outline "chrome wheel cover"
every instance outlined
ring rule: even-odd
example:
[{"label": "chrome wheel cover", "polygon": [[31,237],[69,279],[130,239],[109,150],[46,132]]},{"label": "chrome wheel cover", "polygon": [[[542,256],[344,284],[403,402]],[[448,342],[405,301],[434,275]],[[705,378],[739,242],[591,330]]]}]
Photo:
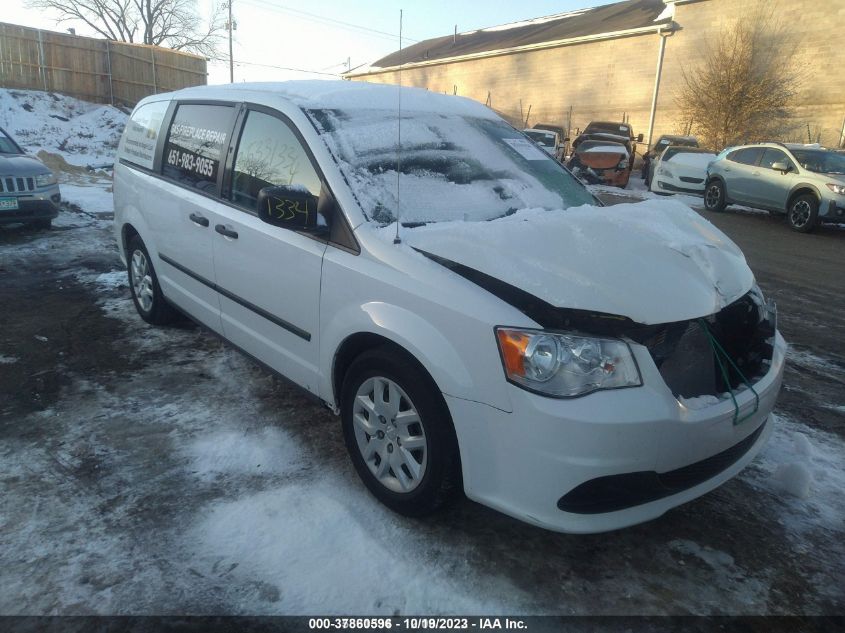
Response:
[{"label": "chrome wheel cover", "polygon": [[393,492],[408,493],[418,487],[425,473],[427,465],[427,440],[418,412],[410,399],[398,384],[389,379],[378,376],[367,379],[358,389],[353,403],[353,427],[358,448],[363,459],[370,471],[382,485]]},{"label": "chrome wheel cover", "polygon": [[708,209],[714,208],[718,205],[721,195],[721,188],[716,184],[712,184],[707,190],[705,197],[705,204]]},{"label": "chrome wheel cover", "polygon": [[792,207],[790,211],[790,223],[797,228],[802,228],[807,225],[810,220],[812,210],[810,204],[805,200],[798,200]]},{"label": "chrome wheel cover", "polygon": [[142,310],[146,313],[151,311],[153,304],[153,285],[150,268],[146,255],[140,249],[136,249],[132,255],[130,265],[130,271],[133,293]]}]

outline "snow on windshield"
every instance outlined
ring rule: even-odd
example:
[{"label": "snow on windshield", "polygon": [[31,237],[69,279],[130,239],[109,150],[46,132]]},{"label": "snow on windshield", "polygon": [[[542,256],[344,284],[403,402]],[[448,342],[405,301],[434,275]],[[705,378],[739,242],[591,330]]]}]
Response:
[{"label": "snow on windshield", "polygon": [[399,133],[396,110],[335,108],[306,111],[320,132],[368,219],[383,224],[395,221],[397,214],[397,163],[401,172],[399,186],[400,220],[404,225],[454,220],[483,221],[505,216],[527,208],[561,209],[595,202],[591,194],[542,150],[504,122],[492,117],[477,117],[448,112],[411,111],[402,113],[401,136],[401,156],[397,156]]}]

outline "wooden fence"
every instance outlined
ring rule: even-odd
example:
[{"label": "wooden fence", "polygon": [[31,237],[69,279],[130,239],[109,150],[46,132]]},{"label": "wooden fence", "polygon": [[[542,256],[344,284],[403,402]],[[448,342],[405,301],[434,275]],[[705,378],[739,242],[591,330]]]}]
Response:
[{"label": "wooden fence", "polygon": [[36,29],[0,22],[0,87],[42,90],[55,92],[94,102],[133,106],[141,99],[149,95],[207,83],[207,63],[205,58],[168,49],[147,45],[130,44]]}]

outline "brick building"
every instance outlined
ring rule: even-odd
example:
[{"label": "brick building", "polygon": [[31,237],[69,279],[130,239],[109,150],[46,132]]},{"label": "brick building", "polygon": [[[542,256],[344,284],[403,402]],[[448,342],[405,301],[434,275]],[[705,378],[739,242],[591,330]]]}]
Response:
[{"label": "brick building", "polygon": [[[398,70],[401,63],[403,85],[465,96],[486,103],[515,124],[527,117],[529,126],[542,122],[582,129],[590,120],[621,120],[625,115],[637,133],[648,134],[654,104],[653,135],[684,132],[690,122],[682,120],[674,100],[682,81],[682,69],[696,63],[706,42],[743,14],[743,0],[628,0],[614,4],[422,41],[348,74],[349,79],[383,83],[398,83]],[[841,44],[841,25],[845,19],[845,0],[787,0],[778,5],[779,16],[798,44],[793,58],[784,63],[803,63],[809,75],[800,95],[795,139],[806,142],[807,134],[829,146],[843,145],[845,128],[845,49]]]}]

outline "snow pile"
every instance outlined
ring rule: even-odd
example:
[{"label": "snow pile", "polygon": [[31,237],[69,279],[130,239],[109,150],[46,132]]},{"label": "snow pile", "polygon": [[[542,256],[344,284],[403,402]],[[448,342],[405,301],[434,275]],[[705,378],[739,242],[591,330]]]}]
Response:
[{"label": "snow pile", "polygon": [[810,468],[815,452],[812,445],[806,435],[799,433],[795,433],[792,438],[793,444],[793,450],[792,454],[797,460],[780,464],[772,475],[772,483],[781,490],[796,497],[804,499],[809,497],[813,480],[813,476]]},{"label": "snow pile", "polygon": [[[29,153],[36,154],[42,150],[59,156],[72,166],[84,167],[90,164],[111,163],[127,118],[126,114],[113,106],[94,104],[59,94],[39,91],[10,89],[0,89],[0,125]],[[54,164],[49,167],[56,169]]]},{"label": "snow pile", "polygon": [[836,436],[810,427],[780,414],[772,414],[769,421],[774,427],[771,437],[749,469],[739,476],[755,486],[774,494],[782,505],[778,511],[778,520],[796,535],[814,528],[820,528],[842,532],[845,538],[845,472],[842,457],[845,452],[845,442]]},{"label": "snow pile", "polygon": [[812,475],[806,465],[802,463],[793,462],[780,465],[772,476],[773,483],[780,489],[787,493],[800,498],[807,498],[810,494],[810,487],[812,483]]}]

